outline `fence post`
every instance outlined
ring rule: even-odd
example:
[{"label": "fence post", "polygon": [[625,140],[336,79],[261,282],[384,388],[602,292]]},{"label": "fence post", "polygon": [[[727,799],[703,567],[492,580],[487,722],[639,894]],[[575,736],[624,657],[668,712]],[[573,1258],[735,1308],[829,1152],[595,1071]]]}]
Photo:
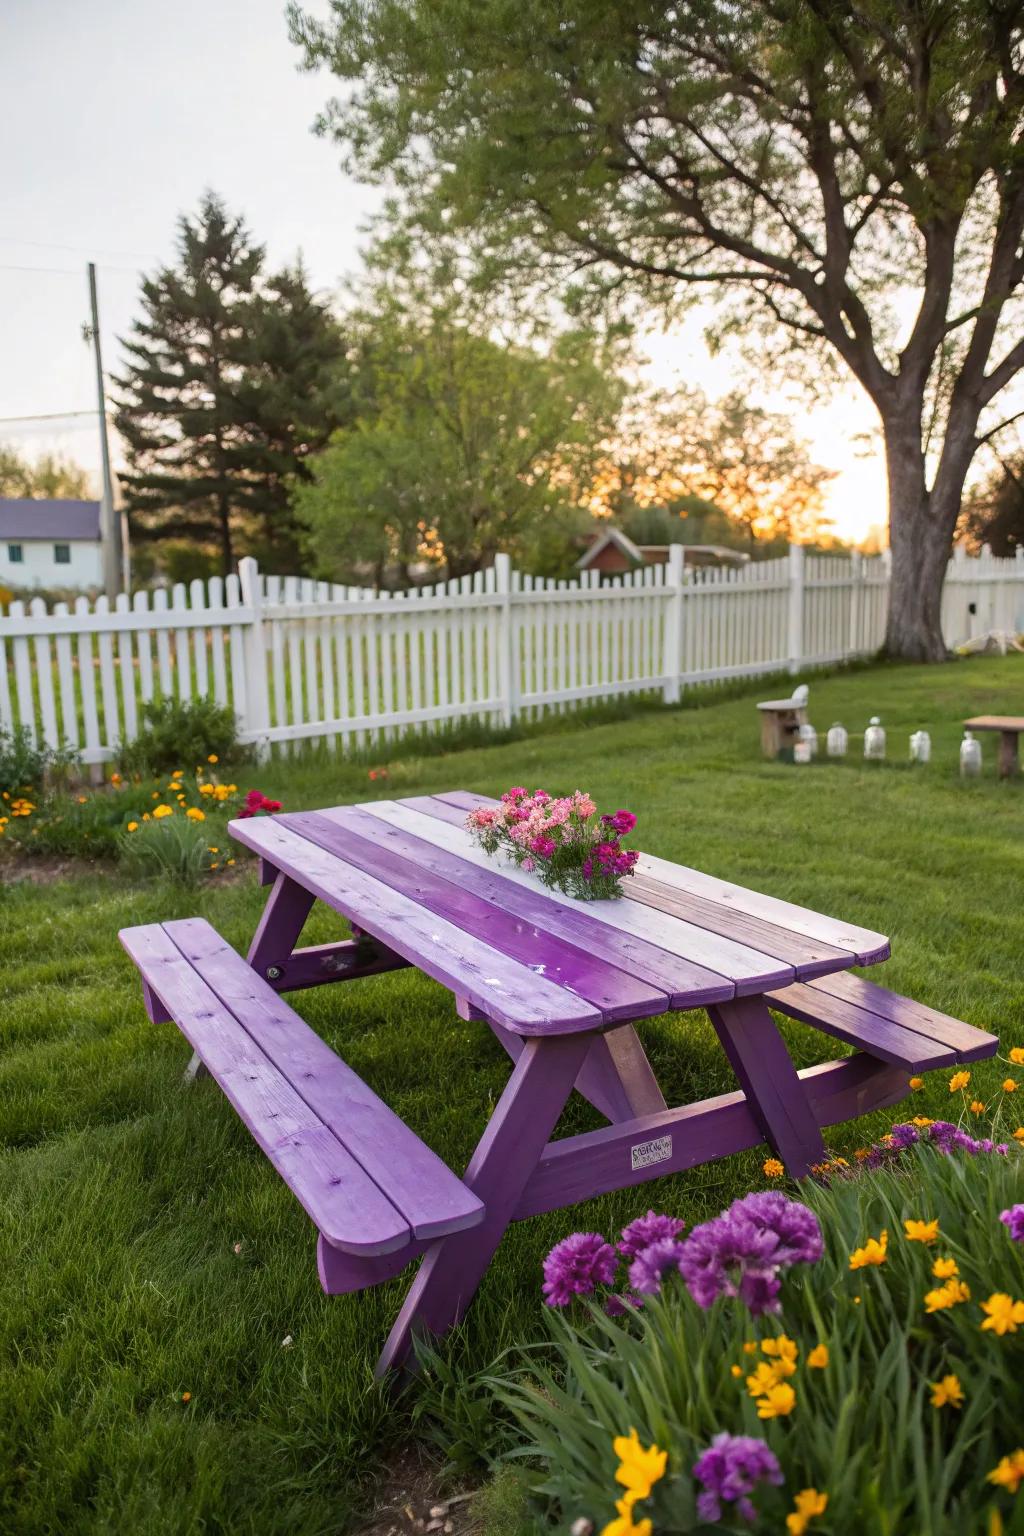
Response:
[{"label": "fence post", "polygon": [[803,651],[805,560],[804,546],[790,543],[789,553],[788,634],[788,669],[791,675],[797,674],[801,667]]},{"label": "fence post", "polygon": [[851,659],[861,653],[861,620],[863,573],[863,557],[859,551],[855,550],[851,553],[850,573],[851,581],[847,654]]},{"label": "fence post", "polygon": [[664,622],[662,671],[664,676],[663,701],[667,704],[679,704],[681,696],[684,556],[684,545],[673,543],[669,546],[666,573],[667,596]]},{"label": "fence post", "polygon": [[496,593],[503,599],[499,608],[498,677],[502,726],[509,727],[518,715],[519,680],[518,671],[518,648],[515,642],[515,628],[511,597],[511,558],[506,552],[495,554],[494,564]]},{"label": "fence post", "polygon": [[263,627],[261,584],[257,561],[251,557],[243,557],[239,563],[239,577],[243,604],[250,609],[252,617],[244,627],[244,709],[239,713],[236,699],[236,708],[242,729],[254,735],[253,745],[257,761],[266,761],[269,756],[269,742],[266,735],[270,722],[267,677],[267,661]]}]

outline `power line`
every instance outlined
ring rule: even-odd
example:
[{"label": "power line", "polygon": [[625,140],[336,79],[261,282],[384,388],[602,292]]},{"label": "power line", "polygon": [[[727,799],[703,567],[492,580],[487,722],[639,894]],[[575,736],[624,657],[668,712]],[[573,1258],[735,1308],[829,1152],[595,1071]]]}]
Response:
[{"label": "power line", "polygon": [[[29,240],[10,235],[0,235],[0,243],[17,245],[43,249],[54,249],[87,256],[91,253],[88,248],[51,242]],[[151,251],[144,252],[127,250],[117,250],[110,248],[99,248],[103,255],[158,261],[163,258]]]},{"label": "power line", "polygon": [[[53,273],[76,276],[81,276],[80,268],[64,268],[16,264],[0,263],[0,271],[38,273]],[[116,266],[103,263],[98,263],[99,270],[138,276],[141,269],[138,267]]]},{"label": "power line", "polygon": [[0,417],[0,425],[40,421],[62,420],[74,417],[95,416],[99,413],[95,407],[91,409],[52,413],[42,413],[27,415],[4,417]]}]

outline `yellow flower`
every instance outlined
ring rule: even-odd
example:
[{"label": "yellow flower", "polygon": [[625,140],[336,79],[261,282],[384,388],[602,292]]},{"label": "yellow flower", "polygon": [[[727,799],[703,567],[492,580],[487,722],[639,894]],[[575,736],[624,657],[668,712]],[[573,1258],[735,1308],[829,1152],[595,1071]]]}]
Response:
[{"label": "yellow flower", "polygon": [[938,1409],[947,1406],[958,1409],[963,1405],[964,1397],[963,1390],[958,1378],[955,1374],[946,1374],[939,1382],[931,1384],[932,1389],[931,1404]]},{"label": "yellow flower", "polygon": [[628,1494],[622,1499],[616,1501],[617,1518],[606,1524],[600,1536],[652,1536],[652,1522],[648,1517],[634,1523],[632,1511],[637,1498],[633,1495]]},{"label": "yellow flower", "polygon": [[914,1117],[914,1118],[912,1123],[916,1126],[921,1127],[928,1127],[934,1123],[931,1118],[922,1116]]},{"label": "yellow flower", "polygon": [[856,1270],[864,1267],[880,1265],[886,1261],[887,1251],[888,1233],[884,1228],[878,1239],[869,1238],[864,1246],[856,1249],[851,1253],[849,1261],[849,1269]]},{"label": "yellow flower", "polygon": [[932,1267],[932,1273],[936,1278],[947,1280],[959,1274],[958,1265],[953,1257],[936,1257]]},{"label": "yellow flower", "polygon": [[797,1367],[798,1345],[784,1334],[774,1338],[766,1338],[761,1345],[762,1352],[774,1360],[778,1379],[782,1379],[795,1373]]},{"label": "yellow flower", "polygon": [[758,1344],[756,1340],[748,1340],[743,1343],[743,1351],[747,1354],[756,1354],[758,1350]]},{"label": "yellow flower", "polygon": [[167,804],[162,803],[155,808],[153,812],[154,819],[162,819],[173,814],[173,807]]},{"label": "yellow flower", "polygon": [[731,1375],[735,1378],[740,1378],[743,1374],[743,1368],[738,1364],[733,1363],[730,1368]]},{"label": "yellow flower", "polygon": [[206,796],[214,795],[215,790],[214,786],[211,784],[205,783],[199,786],[199,794]]},{"label": "yellow flower", "polygon": [[233,866],[236,862],[234,858],[230,858],[225,861],[227,866]]},{"label": "yellow flower", "polygon": [[824,1369],[829,1365],[829,1351],[827,1345],[819,1344],[807,1354],[806,1364],[809,1368]]},{"label": "yellow flower", "polygon": [[654,1484],[664,1476],[667,1462],[667,1451],[660,1451],[654,1443],[646,1451],[641,1445],[635,1428],[631,1428],[628,1436],[618,1436],[613,1441],[613,1449],[620,1462],[614,1479],[636,1498],[647,1498]]},{"label": "yellow flower", "polygon": [[1016,1332],[1019,1325],[1024,1324],[1024,1301],[1014,1301],[1007,1293],[993,1293],[987,1300],[981,1303],[982,1310],[987,1314],[985,1321],[981,1324],[982,1330],[990,1330],[1001,1336],[1009,1332]]},{"label": "yellow flower", "polygon": [[1009,1059],[1013,1064],[1020,1065],[1024,1065],[1024,1047],[1013,1047],[1009,1053]]},{"label": "yellow flower", "polygon": [[804,1536],[812,1519],[825,1513],[828,1503],[828,1494],[820,1493],[813,1487],[801,1491],[796,1495],[794,1511],[786,1516],[786,1527],[791,1536]]},{"label": "yellow flower", "polygon": [[947,1309],[970,1299],[970,1288],[960,1280],[952,1278],[943,1285],[926,1293],[924,1300],[927,1314]]},{"label": "yellow flower", "polygon": [[171,776],[173,780],[173,778],[180,778],[184,772],[179,768],[174,770]]},{"label": "yellow flower", "polygon": [[1012,1093],[1016,1091],[1018,1086],[1017,1082],[1010,1078],[1006,1078],[1002,1084],[1002,1088],[1005,1093]]},{"label": "yellow flower", "polygon": [[759,1400],[757,1404],[758,1417],[764,1420],[785,1416],[791,1413],[796,1403],[796,1395],[794,1389],[787,1383],[783,1382],[771,1387]]},{"label": "yellow flower", "polygon": [[216,854],[220,852],[219,847],[210,845],[208,848],[208,852],[212,854]]},{"label": "yellow flower", "polygon": [[150,797],[155,800],[160,800],[160,791],[154,791]]},{"label": "yellow flower", "polygon": [[775,1158],[768,1158],[763,1164],[763,1171],[766,1176],[773,1179],[780,1178],[784,1175],[785,1170],[782,1162]]},{"label": "yellow flower", "polygon": [[210,764],[217,764],[219,760],[218,754],[214,753],[210,753],[207,758],[207,762]]},{"label": "yellow flower", "polygon": [[1017,1127],[1012,1134],[1013,1138],[1018,1140],[1024,1142],[1024,1126]]},{"label": "yellow flower", "polygon": [[965,1088],[969,1085],[971,1076],[970,1072],[965,1071],[961,1071],[954,1074],[950,1079],[948,1085],[949,1092],[952,1093]]},{"label": "yellow flower", "polygon": [[987,1480],[994,1484],[1004,1487],[1010,1492],[1016,1494],[1024,1478],[1024,1448],[1019,1448],[1002,1458],[996,1468],[987,1474]]},{"label": "yellow flower", "polygon": [[133,832],[138,829],[139,823],[133,820],[127,824],[127,832]]},{"label": "yellow flower", "polygon": [[905,1237],[908,1242],[919,1242],[926,1245],[935,1242],[938,1236],[939,1227],[938,1218],[930,1221],[907,1219],[904,1221]]},{"label": "yellow flower", "polygon": [[197,822],[205,821],[205,813],[197,807],[189,807],[185,813],[187,818]]},{"label": "yellow flower", "polygon": [[986,1107],[985,1104],[977,1100],[973,1100],[970,1106],[970,1111],[978,1116],[984,1112]]},{"label": "yellow flower", "polygon": [[144,812],[142,818],[144,822],[150,821],[152,818],[150,812]]},{"label": "yellow flower", "polygon": [[918,1090],[924,1087],[924,1079],[920,1076],[914,1076],[909,1079],[908,1086],[913,1090]]},{"label": "yellow flower", "polygon": [[766,1362],[760,1362],[753,1373],[746,1378],[747,1389],[751,1397],[758,1398],[766,1394],[774,1387],[779,1384],[786,1372],[780,1372],[777,1365]]}]

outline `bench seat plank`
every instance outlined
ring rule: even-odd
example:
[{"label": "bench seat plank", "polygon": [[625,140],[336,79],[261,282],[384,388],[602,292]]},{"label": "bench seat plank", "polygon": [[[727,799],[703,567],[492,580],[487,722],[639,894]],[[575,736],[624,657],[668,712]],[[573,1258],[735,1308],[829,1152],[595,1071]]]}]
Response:
[{"label": "bench seat plank", "polygon": [[[586,911],[593,920],[612,930],[632,934],[684,958],[705,966],[733,983],[736,996],[761,992],[768,986],[782,986],[795,979],[794,967],[757,950],[674,917],[627,901],[609,899],[586,902]],[[430,821],[444,823],[444,844],[463,859],[482,867],[493,866],[493,860],[477,845],[465,825],[466,810],[435,797],[423,796],[394,801],[366,802],[362,808],[373,815],[427,837]],[[538,884],[532,876],[510,866],[502,870],[504,877],[534,891]],[[545,901],[576,909],[581,903],[560,891],[544,889]],[[697,1005],[683,1002],[682,1007]]]},{"label": "bench seat plank", "polygon": [[856,1004],[882,1018],[924,1035],[951,1048],[959,1061],[966,1062],[991,1056],[998,1049],[998,1037],[912,999],[893,992],[882,985],[848,972],[841,975],[818,979],[811,984],[816,991]]},{"label": "bench seat plank", "polygon": [[370,1255],[390,1254],[409,1243],[413,1234],[405,1218],[251,1038],[226,1005],[196,971],[159,924],[121,930],[120,940],[142,975],[173,1016],[179,1028],[210,1071],[250,1133],[328,1241],[348,1251]]},{"label": "bench seat plank", "polygon": [[524,1035],[558,1034],[603,1028],[605,1022],[600,1010],[497,951],[373,877],[319,848],[274,818],[261,817],[229,823],[231,835],[270,861],[275,867],[444,986],[479,1009],[481,1015]]},{"label": "bench seat plank", "polygon": [[[607,1021],[620,1022],[665,1012],[670,1005],[666,994],[621,971],[597,955],[553,938],[545,925],[533,924],[483,899],[451,874],[443,877],[403,857],[380,831],[382,824],[354,809],[340,808],[329,817],[319,813],[302,813],[277,818],[310,840],[421,903],[425,907],[470,932],[500,952],[529,966],[533,971],[598,1007]],[[385,835],[394,829],[383,827]]]},{"label": "bench seat plank", "polygon": [[415,1238],[432,1238],[477,1225],[484,1217],[484,1205],[446,1165],[215,930],[201,918],[167,922],[162,927],[194,969],[237,1018],[251,1038],[405,1218]]}]

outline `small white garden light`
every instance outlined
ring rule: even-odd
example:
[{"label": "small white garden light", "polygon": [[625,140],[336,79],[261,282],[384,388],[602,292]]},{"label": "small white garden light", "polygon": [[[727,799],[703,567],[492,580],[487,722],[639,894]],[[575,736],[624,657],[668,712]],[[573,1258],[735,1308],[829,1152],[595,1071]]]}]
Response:
[{"label": "small white garden light", "polygon": [[912,762],[929,763],[931,754],[931,742],[929,733],[923,730],[918,730],[910,735],[910,758]]},{"label": "small white garden light", "polygon": [[827,755],[832,758],[838,758],[843,757],[847,754],[849,742],[848,733],[844,726],[839,722],[835,722],[827,732],[826,743]]},{"label": "small white garden light", "polygon": [[864,734],[864,758],[871,760],[884,760],[886,753],[886,734],[879,717],[875,716],[870,719],[869,725]]},{"label": "small white garden light", "polygon": [[978,777],[981,773],[982,767],[982,753],[981,744],[969,730],[964,733],[959,755],[961,777],[966,778]]}]

